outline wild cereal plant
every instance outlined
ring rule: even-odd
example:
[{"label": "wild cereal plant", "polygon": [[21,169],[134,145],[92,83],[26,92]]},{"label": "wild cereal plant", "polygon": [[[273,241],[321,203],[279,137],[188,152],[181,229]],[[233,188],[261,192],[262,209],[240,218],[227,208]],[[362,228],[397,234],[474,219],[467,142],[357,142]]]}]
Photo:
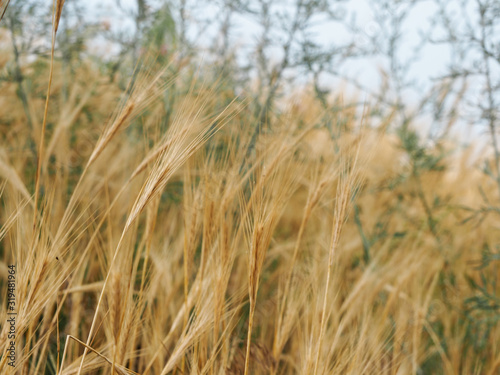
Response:
[{"label": "wild cereal plant", "polygon": [[[370,117],[335,99],[325,103],[307,89],[268,108],[264,120],[256,105],[195,61],[173,57],[167,66],[145,58],[127,87],[121,87],[89,61],[81,62],[71,80],[59,59],[39,59],[22,66],[29,83],[22,101],[17,81],[0,81],[0,295],[0,374],[408,374],[497,374],[500,367],[497,267],[499,235],[494,211],[497,183],[473,165],[473,148],[460,149],[448,140],[425,146],[410,126],[396,135],[387,130],[391,115],[376,126]],[[63,2],[55,2],[54,38]],[[1,52],[0,69],[7,69],[9,52]]]}]

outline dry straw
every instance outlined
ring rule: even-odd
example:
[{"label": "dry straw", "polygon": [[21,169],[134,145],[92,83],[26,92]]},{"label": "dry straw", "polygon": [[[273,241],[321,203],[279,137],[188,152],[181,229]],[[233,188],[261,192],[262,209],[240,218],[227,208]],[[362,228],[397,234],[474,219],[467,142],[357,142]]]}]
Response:
[{"label": "dry straw", "polygon": [[[363,120],[353,109],[324,108],[307,89],[290,105],[287,97],[269,115],[260,132],[254,132],[260,120],[253,104],[241,99],[222,82],[174,57],[168,66],[155,67],[155,60],[147,60],[125,92],[88,64],[82,63],[67,91],[61,90],[67,78],[55,58],[47,69],[50,87],[45,98],[30,92],[33,111],[45,115],[34,136],[25,119],[24,109],[17,99],[0,108],[0,123],[9,123],[0,148],[0,241],[0,285],[6,285],[9,264],[17,263],[16,298],[16,368],[7,365],[7,327],[2,324],[0,334],[0,374],[176,374],[414,374],[435,368],[442,374],[499,372],[498,324],[474,338],[475,327],[463,313],[463,306],[479,291],[472,286],[496,278],[495,271],[470,269],[471,262],[480,259],[499,242],[496,216],[467,217],[471,213],[456,206],[482,207],[495,188],[487,175],[470,167],[470,152],[450,154],[446,169],[419,171],[420,184],[414,184],[400,138],[386,131],[393,115],[383,120],[379,128],[358,127]],[[59,27],[64,2],[54,2],[53,38]],[[2,82],[0,101],[15,94],[15,82]],[[25,151],[33,138],[38,161]],[[432,208],[436,224],[431,229],[427,209]],[[473,349],[479,338],[484,345],[479,353]],[[330,117],[331,130],[323,126],[325,115]],[[4,322],[8,312],[1,306],[0,320]],[[37,88],[41,78],[30,76]],[[482,189],[471,187],[470,180],[478,183]],[[349,215],[353,202],[358,208]]]}]

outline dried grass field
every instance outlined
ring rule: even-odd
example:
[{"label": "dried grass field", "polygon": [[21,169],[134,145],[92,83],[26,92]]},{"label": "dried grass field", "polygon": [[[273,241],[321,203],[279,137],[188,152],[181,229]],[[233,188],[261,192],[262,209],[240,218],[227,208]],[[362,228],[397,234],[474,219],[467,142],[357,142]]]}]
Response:
[{"label": "dried grass field", "polygon": [[[190,61],[173,58],[167,63],[145,58],[126,87],[109,78],[91,61],[81,61],[69,80],[61,60],[37,59],[23,65],[24,93],[16,81],[0,81],[0,374],[21,374],[485,374],[500,374],[500,347],[498,267],[498,186],[492,178],[475,163],[483,154],[472,146],[462,147],[451,139],[426,145],[411,128],[390,132],[391,114],[376,122],[369,115],[370,107],[361,112],[344,104],[340,95],[322,104],[308,88],[282,98],[279,105],[266,114],[264,123],[251,95],[234,91],[223,77]],[[15,265],[15,358],[12,362],[7,295],[10,265]],[[0,70],[8,69],[14,55],[4,42],[0,55]]]}]

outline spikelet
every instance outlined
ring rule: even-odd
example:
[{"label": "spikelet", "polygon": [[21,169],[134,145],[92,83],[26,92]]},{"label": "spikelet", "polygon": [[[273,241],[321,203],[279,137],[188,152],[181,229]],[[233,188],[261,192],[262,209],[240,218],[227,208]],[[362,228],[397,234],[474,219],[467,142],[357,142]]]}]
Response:
[{"label": "spikelet", "polygon": [[61,16],[62,15],[62,11],[65,0],[57,0],[56,7],[54,23],[54,32],[57,33],[58,28]]}]

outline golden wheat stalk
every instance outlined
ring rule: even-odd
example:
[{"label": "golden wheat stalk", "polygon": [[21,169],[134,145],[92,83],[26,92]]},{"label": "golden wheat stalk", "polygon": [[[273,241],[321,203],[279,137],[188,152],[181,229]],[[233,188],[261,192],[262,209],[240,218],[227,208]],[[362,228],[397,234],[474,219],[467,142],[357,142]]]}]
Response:
[{"label": "golden wheat stalk", "polygon": [[35,182],[34,207],[33,222],[33,238],[35,235],[35,229],[37,217],[38,199],[40,184],[40,174],[42,166],[44,146],[49,103],[53,76],[54,62],[55,40],[60,18],[61,17],[64,0],[57,0],[57,2],[53,4],[53,27],[51,47],[51,53],[49,74],[49,78],[44,109],[43,119],[40,140],[39,149],[37,159],[37,164]]},{"label": "golden wheat stalk", "polygon": [[[320,363],[320,358],[322,349],[325,330],[329,288],[331,280],[331,275],[340,239],[340,236],[348,214],[349,203],[354,191],[358,186],[359,182],[358,167],[359,149],[359,144],[351,166],[351,170],[343,172],[339,181],[335,201],[335,205],[333,225],[331,238],[330,249],[328,254],[327,275],[324,294],[319,326],[320,330],[317,343],[316,354],[316,358],[314,366],[314,375],[317,374]],[[347,162],[341,163],[344,168],[348,167]]]}]

